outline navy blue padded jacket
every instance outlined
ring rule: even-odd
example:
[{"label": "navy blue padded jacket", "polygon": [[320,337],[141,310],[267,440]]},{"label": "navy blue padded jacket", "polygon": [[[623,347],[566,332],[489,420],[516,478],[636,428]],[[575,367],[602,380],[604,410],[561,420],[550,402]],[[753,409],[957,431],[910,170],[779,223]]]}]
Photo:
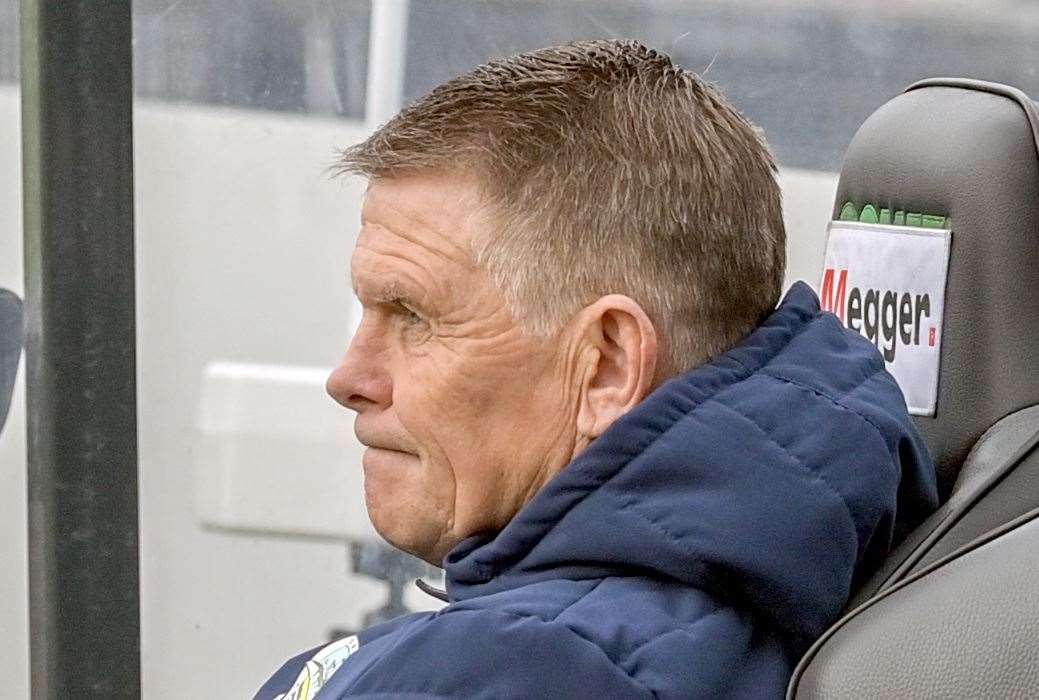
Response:
[{"label": "navy blue padded jacket", "polygon": [[734,349],[660,387],[593,443],[535,496],[500,533],[464,540],[444,561],[450,604],[439,611],[409,615],[371,629],[322,653],[314,649],[290,660],[260,691],[256,698],[298,700],[343,698],[781,698],[797,658],[839,615],[854,585],[879,564],[895,542],[937,506],[934,466],[906,411],[903,397],[875,346],[822,311],[812,289],[798,282],[767,321]]}]

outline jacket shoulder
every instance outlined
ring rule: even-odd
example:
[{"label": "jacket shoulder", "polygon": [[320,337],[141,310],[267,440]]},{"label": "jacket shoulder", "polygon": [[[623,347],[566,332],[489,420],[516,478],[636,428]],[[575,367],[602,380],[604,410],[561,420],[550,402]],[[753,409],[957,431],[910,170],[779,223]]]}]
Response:
[{"label": "jacket shoulder", "polygon": [[352,697],[406,696],[448,698],[548,698],[552,697],[591,698],[650,698],[653,693],[613,663],[601,648],[566,625],[534,616],[498,609],[448,608],[412,627],[344,687],[329,690],[329,698]]},{"label": "jacket shoulder", "polygon": [[[702,591],[679,584],[634,577],[611,577],[595,582],[565,582],[571,585],[532,585],[484,602],[488,607],[452,606],[412,627],[342,689],[329,693],[328,698],[399,696],[450,698],[622,698],[757,697],[782,691],[791,666],[778,638],[747,615],[720,603]],[[522,598],[522,593],[553,603],[534,607],[511,599]],[[572,594],[574,587],[585,591],[564,606],[561,588]]]}]

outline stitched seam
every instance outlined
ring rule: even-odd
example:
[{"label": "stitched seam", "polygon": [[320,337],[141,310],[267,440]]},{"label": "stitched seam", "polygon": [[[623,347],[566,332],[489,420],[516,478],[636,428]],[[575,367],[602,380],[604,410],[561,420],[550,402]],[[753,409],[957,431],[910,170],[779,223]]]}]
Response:
[{"label": "stitched seam", "polygon": [[[795,339],[804,333],[815,323],[821,320],[826,321],[828,317],[832,317],[834,322],[840,324],[834,315],[817,311],[811,317],[803,319],[787,340],[777,349],[754,371],[733,355],[727,354],[726,358],[734,363],[744,371],[745,376],[732,382],[717,392],[694,405],[666,429],[644,442],[638,443],[636,453],[610,474],[596,480],[597,486],[602,486],[617,476],[640,454],[660,439],[667,435],[702,406],[737,388],[744,381],[759,373],[779,379],[765,370]],[[571,505],[568,511],[576,506],[588,496],[589,491]],[[875,374],[885,370],[881,367]],[[868,376],[863,382],[868,381]]]},{"label": "stitched seam", "polygon": [[656,637],[641,641],[625,655],[624,662],[629,661],[631,657],[648,645],[669,636],[680,634],[690,634],[692,631],[711,618],[731,609],[726,607],[719,607],[707,614],[681,627],[670,630]]},{"label": "stitched seam", "polygon": [[[773,439],[755,420],[732,407],[722,403],[715,401],[720,406],[741,417],[751,424],[765,439],[769,443],[777,447],[786,455],[807,475],[813,480],[823,485],[830,493],[836,497],[843,507],[856,538],[857,547],[858,533],[853,515],[847,501],[823,475],[807,466],[803,461],[795,456],[785,447]],[[693,550],[678,536],[659,523],[649,517],[632,497],[624,497],[622,507],[633,511],[651,526],[687,554],[696,559],[702,558],[702,553]],[[705,404],[715,400],[710,398]]]},{"label": "stitched seam", "polygon": [[553,620],[545,620],[534,615],[523,614],[502,610],[475,610],[467,609],[448,611],[448,614],[459,614],[468,613],[498,615],[521,621],[531,620],[536,621],[548,626],[557,626],[564,629],[578,639],[590,645],[597,651],[613,666],[619,670],[635,684],[650,694],[654,698],[658,697],[656,692],[610,657],[600,645],[581,634],[567,624]]},{"label": "stitched seam", "polygon": [[[623,659],[614,662],[618,664],[626,662],[643,647],[664,637],[678,633],[690,632],[706,620],[725,611],[727,607],[718,607],[710,612],[677,629],[670,630],[656,637],[645,639],[640,639],[625,655]],[[602,577],[593,588],[568,605],[550,620],[572,629],[566,622],[558,621],[559,617],[568,610],[588,596],[610,577]]]},{"label": "stitched seam", "polygon": [[586,597],[590,595],[605,581],[605,577],[598,580],[589,590],[579,596],[573,601],[560,610],[553,616],[551,621],[555,621],[567,611]]},{"label": "stitched seam", "polygon": [[[764,375],[782,383],[786,383],[830,402],[836,407],[857,417],[872,428],[885,447],[887,443],[883,432],[873,419],[861,412],[845,404],[840,400],[811,386],[799,381],[765,372]],[[881,368],[871,373],[868,377],[844,394],[845,397],[859,389],[886,369]],[[893,458],[886,461],[896,476],[900,479],[899,468]]]},{"label": "stitched seam", "polygon": [[[761,374],[774,380],[794,386],[827,400],[835,406],[854,415],[871,426],[885,444],[884,435],[880,427],[868,416],[843,403],[840,399],[834,397],[811,386],[799,381],[767,372]],[[886,370],[882,368],[872,373],[868,377],[844,394],[844,397],[857,390],[874,377]]]},{"label": "stitched seam", "polygon": [[881,366],[870,373],[841,394],[837,396],[833,396],[816,388],[799,381],[776,373],[764,371],[762,373],[770,377],[810,389],[836,403],[858,390],[877,375],[886,371],[886,366]]},{"label": "stitched seam", "polygon": [[[564,517],[584,502],[592,493],[608,484],[624,472],[626,468],[650,447],[669,434],[698,410],[702,406],[713,401],[740,386],[742,382],[758,374],[789,382],[794,385],[818,393],[812,388],[764,371],[785,348],[813,324],[821,319],[826,320],[826,316],[832,316],[835,323],[839,323],[834,315],[817,312],[815,316],[804,320],[779,349],[774,352],[757,370],[752,370],[740,360],[729,354],[728,358],[745,371],[745,376],[732,382],[714,394],[707,397],[684,412],[668,427],[645,441],[641,441],[635,445],[631,455],[608,474],[594,472],[589,475],[587,469],[581,470],[594,485],[572,502],[560,513],[559,518]],[[494,568],[482,561],[476,560],[471,564],[476,570],[479,578],[486,580],[493,576]],[[866,420],[879,432],[879,428],[862,415],[850,408],[837,404]],[[862,383],[881,371],[883,367],[865,379]],[[831,397],[820,395],[833,401]]]},{"label": "stitched seam", "polygon": [[[692,635],[695,629],[702,627],[709,620],[732,610],[723,606],[717,608],[689,623],[663,633],[656,637],[641,640],[625,653],[622,658],[611,661],[619,668],[635,680],[630,671],[623,667],[631,662],[632,658],[644,648],[665,638],[680,635]],[[568,626],[566,627],[583,639],[584,637]],[[656,697],[656,693],[652,689],[648,690]]]},{"label": "stitched seam", "polygon": [[[754,374],[741,363],[737,362],[738,365],[748,372],[747,376],[730,384],[715,394],[705,398],[686,411],[669,426],[646,441],[637,443],[632,455],[625,461],[617,465],[616,469],[605,475],[594,473],[588,475],[598,488],[607,484],[617,477],[651,446],[668,435],[706,404],[715,400],[738,387],[744,381]],[[589,489],[570,505],[562,515],[565,515],[582,503],[595,489]]]},{"label": "stitched seam", "polygon": [[[670,630],[654,638],[642,640],[624,654],[623,658],[616,660],[610,659],[613,664],[634,680],[635,679],[631,672],[624,668],[639,651],[650,644],[670,636],[682,634],[692,634],[693,630],[699,627],[708,620],[728,610],[724,607],[720,607],[682,627]],[[584,637],[568,626],[566,627],[584,640]],[[647,688],[652,695],[657,698],[657,693],[651,689]]]},{"label": "stitched seam", "polygon": [[779,443],[754,419],[734,407],[723,404],[719,404],[724,408],[742,417],[754,426],[765,439],[769,443],[777,447],[806,473],[810,477],[818,481],[828,489],[833,495],[837,497],[844,507],[845,511],[852,526],[852,531],[857,532],[855,525],[855,520],[848,502],[844,497],[827,479],[822,473],[809,467],[803,460],[796,456],[785,446]]},{"label": "stitched seam", "polygon": [[423,700],[444,700],[450,696],[443,695],[433,695],[430,693],[365,693],[364,695],[350,696],[360,698],[363,700],[370,698],[374,700],[381,698],[388,698],[391,700],[399,700],[403,698],[410,700],[413,698],[420,698]]},{"label": "stitched seam", "polygon": [[623,498],[621,508],[625,510],[630,510],[645,521],[648,525],[675,545],[688,555],[699,561],[702,559],[702,553],[696,551],[691,548],[676,535],[659,523],[648,516],[639,506],[636,500],[631,496]]},{"label": "stitched seam", "polygon": [[[405,631],[412,624],[406,623],[388,633],[397,635],[393,642],[383,654],[383,658],[396,651],[398,647],[402,644],[406,636]],[[375,661],[362,671],[360,671],[354,680],[343,690],[352,690],[376,668],[379,662]],[[435,619],[436,613],[425,618],[416,618],[413,622],[416,626],[420,620],[424,621],[428,624],[430,620]]]},{"label": "stitched seam", "polygon": [[[733,356],[728,357],[746,372],[748,373],[748,377],[753,375],[755,372],[748,367],[740,360]],[[761,369],[767,366],[775,357],[769,359],[769,361],[764,364]]]},{"label": "stitched seam", "polygon": [[[640,455],[690,417],[702,406],[739,387],[741,383],[759,373],[779,379],[779,377],[765,371],[778,355],[792,343],[794,339],[806,332],[812,325],[820,320],[826,321],[828,316],[832,318],[834,323],[839,323],[835,316],[817,311],[812,317],[803,319],[787,340],[764,361],[757,370],[752,370],[733,355],[726,356],[745,372],[745,376],[737,380],[693,406],[667,428],[647,441],[638,443],[637,449],[632,456],[618,466],[614,471],[601,477],[595,474],[590,475],[597,487],[602,487],[618,476]],[[564,516],[583,502],[594,490],[589,489],[570,505],[562,515]],[[883,366],[873,374],[884,370]],[[874,375],[871,374],[863,383]]]}]

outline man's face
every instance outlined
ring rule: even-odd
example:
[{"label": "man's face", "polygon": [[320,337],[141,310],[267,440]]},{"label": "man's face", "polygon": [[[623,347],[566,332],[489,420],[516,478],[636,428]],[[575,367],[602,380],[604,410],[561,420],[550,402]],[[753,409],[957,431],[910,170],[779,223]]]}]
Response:
[{"label": "man's face", "polygon": [[368,448],[363,457],[366,503],[375,529],[391,543],[438,565],[455,543],[476,533],[499,530],[574,453],[576,436],[572,345],[562,336],[541,339],[525,332],[507,309],[503,294],[473,257],[473,241],[484,234],[473,212],[476,191],[472,182],[443,175],[416,175],[373,182],[368,191],[362,213],[362,226],[351,261],[352,282],[364,309],[363,319],[340,366],[329,377],[326,390],[341,404],[357,412],[355,433]]}]

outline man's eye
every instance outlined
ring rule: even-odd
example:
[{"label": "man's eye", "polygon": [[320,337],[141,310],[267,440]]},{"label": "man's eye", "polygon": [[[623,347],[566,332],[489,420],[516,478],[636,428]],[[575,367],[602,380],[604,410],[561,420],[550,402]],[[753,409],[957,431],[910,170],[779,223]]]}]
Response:
[{"label": "man's eye", "polygon": [[411,308],[405,304],[400,302],[395,303],[406,326],[412,326],[424,323],[425,322],[424,318]]}]

